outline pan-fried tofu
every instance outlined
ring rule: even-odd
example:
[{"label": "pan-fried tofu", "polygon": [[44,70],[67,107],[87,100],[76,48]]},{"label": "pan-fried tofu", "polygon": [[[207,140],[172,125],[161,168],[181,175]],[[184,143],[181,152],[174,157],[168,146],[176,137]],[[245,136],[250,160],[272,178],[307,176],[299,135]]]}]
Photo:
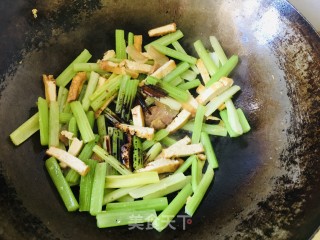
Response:
[{"label": "pan-fried tofu", "polygon": [[152,72],[153,68],[153,66],[151,65],[140,63],[128,60],[125,60],[125,65],[127,69],[140,73],[148,74]]},{"label": "pan-fried tofu", "polygon": [[140,168],[137,172],[145,172],[156,171],[158,174],[163,173],[175,172],[178,169],[182,162],[180,160],[163,158],[160,158],[148,163],[144,168]]},{"label": "pan-fried tofu", "polygon": [[163,151],[163,155],[165,158],[180,157],[184,157],[189,156],[195,154],[203,153],[204,152],[204,148],[202,144],[200,143],[196,144],[184,145],[180,145],[177,147],[165,149]]},{"label": "pan-fried tofu", "polygon": [[144,127],[145,126],[144,117],[143,109],[142,109],[141,105],[139,105],[135,106],[135,107],[131,109],[133,125],[136,126]]},{"label": "pan-fried tofu", "polygon": [[76,100],[80,94],[82,88],[87,78],[87,76],[86,72],[80,72],[76,74],[76,75],[72,80],[69,91],[67,99],[67,102],[70,102]]},{"label": "pan-fried tofu", "polygon": [[203,81],[206,84],[210,79],[210,77],[208,72],[202,60],[200,59],[198,59],[196,65],[199,71]]},{"label": "pan-fried tofu", "polygon": [[123,74],[127,73],[125,72],[125,68],[124,67],[120,67],[118,63],[116,63],[109,61],[100,61],[99,64],[100,68],[103,70],[117,74]]},{"label": "pan-fried tofu", "polygon": [[194,97],[190,94],[188,99],[189,100],[185,102],[181,102],[182,106],[182,108],[188,111],[193,115],[191,116],[195,116],[198,106],[199,103],[198,103]]},{"label": "pan-fried tofu", "polygon": [[78,139],[79,138],[73,138],[70,147],[69,145],[68,153],[69,153],[74,156],[78,156],[83,146],[83,141]]},{"label": "pan-fried tofu", "polygon": [[131,58],[135,61],[140,63],[144,63],[149,59],[146,57],[140,52],[132,45],[128,45],[130,46],[127,46],[126,51]]},{"label": "pan-fried tofu", "polygon": [[176,64],[175,64],[174,60],[170,60],[164,64],[153,73],[152,72],[151,76],[156,78],[161,79],[163,78],[173,70],[176,68]]},{"label": "pan-fried tofu", "polygon": [[200,84],[197,88],[196,91],[199,95],[200,94],[206,89],[204,85]]},{"label": "pan-fried tofu", "polygon": [[142,45],[143,39],[142,35],[134,35],[134,46],[138,52],[142,52]]},{"label": "pan-fried tofu", "polygon": [[170,133],[174,132],[181,128],[188,120],[190,118],[191,114],[190,112],[184,109],[173,119],[173,121],[167,126],[166,130]]},{"label": "pan-fried tofu", "polygon": [[82,176],[85,176],[88,172],[90,170],[88,165],[87,165],[82,161],[76,157],[65,151],[61,149],[54,147],[50,147],[46,152],[48,155],[56,158],[61,162],[65,164],[76,171]]},{"label": "pan-fried tofu", "polygon": [[115,55],[116,55],[114,50],[107,50],[109,51],[105,52],[102,60],[106,60],[104,61],[110,60],[110,59],[115,57]]},{"label": "pan-fried tofu", "polygon": [[216,97],[222,93],[233,85],[233,81],[231,78],[223,77],[220,80],[214,83],[203,91],[196,99],[200,104],[204,105],[206,104],[215,97]]},{"label": "pan-fried tofu", "polygon": [[56,93],[56,82],[52,75],[47,75],[43,74],[43,80],[45,91],[45,96],[48,103],[52,101],[56,101],[57,94]]},{"label": "pan-fried tofu", "polygon": [[171,23],[171,24],[166,25],[156,28],[152,29],[148,31],[148,35],[151,37],[160,36],[167,35],[165,34],[171,33],[176,31],[176,25],[175,23]]},{"label": "pan-fried tofu", "polygon": [[116,127],[125,132],[131,135],[135,135],[141,138],[144,138],[150,140],[154,137],[154,128],[147,127],[143,127],[131,125],[125,124],[117,124],[117,126]]}]

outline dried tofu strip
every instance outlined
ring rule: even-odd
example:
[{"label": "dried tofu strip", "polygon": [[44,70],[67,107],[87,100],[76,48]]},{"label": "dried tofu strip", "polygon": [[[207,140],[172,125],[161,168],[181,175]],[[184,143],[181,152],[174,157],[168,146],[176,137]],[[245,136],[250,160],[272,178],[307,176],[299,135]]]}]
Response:
[{"label": "dried tofu strip", "polygon": [[191,115],[192,114],[188,111],[184,109],[173,119],[173,121],[167,126],[166,130],[170,133],[174,132],[181,128],[189,119]]},{"label": "dried tofu strip", "polygon": [[166,35],[166,34],[171,33],[176,31],[176,24],[174,23],[172,23],[170,24],[156,28],[152,29],[148,31],[148,35],[151,37]]},{"label": "dried tofu strip", "polygon": [[69,102],[73,101],[77,99],[80,93],[84,83],[86,81],[87,77],[87,76],[86,72],[80,72],[76,74],[76,75],[72,80],[69,91],[68,95],[67,102]]},{"label": "dried tofu strip", "polygon": [[118,128],[123,131],[131,135],[135,135],[141,138],[144,138],[150,140],[154,137],[154,128],[146,127],[141,127],[132,125],[124,124],[117,124],[117,128]]},{"label": "dried tofu strip", "polygon": [[200,59],[198,59],[196,65],[199,71],[203,81],[205,84],[210,80],[210,76],[202,60]]},{"label": "dried tofu strip", "polygon": [[153,66],[146,64],[136,62],[128,60],[125,60],[125,64],[128,69],[133,71],[146,74],[150,74],[152,72],[153,68]]},{"label": "dried tofu strip", "polygon": [[132,117],[132,121],[134,126],[138,126],[143,127],[145,126],[144,115],[143,110],[141,106],[142,105],[139,105],[135,106],[135,107],[131,109]]},{"label": "dried tofu strip", "polygon": [[220,80],[214,83],[203,91],[196,99],[200,104],[204,105],[206,104],[215,97],[219,95],[229,88],[233,85],[233,81],[231,78],[223,77]]},{"label": "dried tofu strip", "polygon": [[57,94],[56,93],[56,82],[52,75],[47,75],[43,74],[43,80],[45,91],[45,95],[47,102],[56,101]]},{"label": "dried tofu strip", "polygon": [[117,74],[125,74],[125,69],[119,66],[119,64],[109,61],[100,61],[99,64],[100,68],[103,70]]},{"label": "dried tofu strip", "polygon": [[65,151],[58,148],[52,147],[51,147],[45,152],[49,155],[56,158],[60,161],[64,163],[71,168],[78,172],[81,176],[85,176],[89,171],[89,166],[88,166],[82,161],[76,157]]},{"label": "dried tofu strip", "polygon": [[153,73],[152,72],[151,76],[156,78],[161,79],[163,78],[173,70],[176,68],[176,64],[175,64],[174,60],[171,60],[167,62],[159,68]]},{"label": "dried tofu strip", "polygon": [[173,159],[161,158],[159,158],[147,164],[145,167],[138,170],[136,171],[139,172],[147,172],[154,171],[158,173],[158,174],[163,173],[174,172],[179,168],[182,163],[182,161]]},{"label": "dried tofu strip", "polygon": [[134,46],[138,52],[142,52],[142,43],[143,39],[142,35],[134,35]]},{"label": "dried tofu strip", "polygon": [[146,48],[147,52],[147,53],[150,57],[152,59],[156,62],[154,63],[157,64],[161,66],[165,64],[165,63],[169,61],[169,58],[155,49],[152,45],[150,45]]},{"label": "dried tofu strip", "polygon": [[146,57],[140,52],[132,45],[128,45],[130,46],[127,46],[126,51],[131,58],[135,61],[140,63],[144,63],[149,59]]},{"label": "dried tofu strip", "polygon": [[195,154],[199,154],[204,152],[204,148],[202,144],[200,143],[196,144],[193,144],[181,146],[169,149],[164,149],[163,151],[163,155],[165,158],[180,157],[184,157],[189,156]]},{"label": "dried tofu strip", "polygon": [[107,50],[109,51],[105,52],[102,60],[106,60],[104,61],[110,60],[110,59],[115,57],[116,55],[114,50]]},{"label": "dried tofu strip", "polygon": [[181,102],[182,106],[182,108],[190,112],[192,115],[193,116],[195,115],[198,107],[198,103],[199,104],[195,98],[190,94],[188,99],[187,102]]}]

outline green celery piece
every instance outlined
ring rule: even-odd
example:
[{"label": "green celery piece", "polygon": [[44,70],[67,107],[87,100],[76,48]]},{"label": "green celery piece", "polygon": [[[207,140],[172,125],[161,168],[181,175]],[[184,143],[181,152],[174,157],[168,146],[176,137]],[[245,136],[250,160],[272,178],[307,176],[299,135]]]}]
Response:
[{"label": "green celery piece", "polygon": [[201,143],[203,144],[209,165],[213,168],[217,168],[219,167],[217,159],[213,148],[212,145],[211,141],[208,134],[205,132],[201,132]]},{"label": "green celery piece", "polygon": [[238,57],[237,55],[233,55],[233,56],[229,58],[227,62],[221,67],[219,69],[215,74],[211,76],[210,80],[205,84],[206,87],[210,86],[215,82],[220,80],[220,78],[225,77],[226,77],[230,74],[237,64],[238,62]]},{"label": "green celery piece", "polygon": [[224,110],[219,112],[220,116],[224,123],[228,133],[230,136],[231,137],[236,137],[240,136],[239,134],[235,133],[232,129],[228,120],[227,110],[226,109]]},{"label": "green celery piece", "polygon": [[160,191],[155,192],[147,195],[142,198],[144,199],[150,199],[162,197],[174,192],[178,191],[185,187],[187,184],[191,183],[191,176],[186,176],[186,179],[184,181],[178,182],[169,186],[166,188]]},{"label": "green celery piece", "polygon": [[192,133],[192,144],[195,144],[200,142],[200,136],[204,119],[204,114],[206,109],[204,105],[199,104],[197,109],[195,118],[194,125]]},{"label": "green celery piece", "polygon": [[86,90],[84,96],[82,100],[82,104],[84,111],[88,111],[90,106],[90,99],[89,99],[91,95],[92,95],[96,88],[99,78],[99,74],[93,71],[91,71],[90,76]]},{"label": "green celery piece", "polygon": [[59,136],[60,132],[59,117],[59,107],[58,102],[54,101],[52,101],[50,102],[49,115],[49,138],[48,145],[51,146],[58,147],[59,145]]},{"label": "green celery piece", "polygon": [[39,120],[40,138],[40,142],[42,146],[48,145],[49,141],[49,113],[48,104],[46,100],[40,97],[38,99],[38,104]]},{"label": "green celery piece", "polygon": [[153,209],[156,211],[161,211],[165,209],[168,205],[168,201],[167,197],[162,197],[160,198],[148,199],[144,200],[140,200],[128,202],[124,202],[108,203],[106,207],[106,211],[117,210],[126,210],[128,211]]},{"label": "green celery piece", "polygon": [[124,30],[118,29],[116,29],[115,32],[115,42],[116,48],[116,57],[120,59],[125,59],[127,58],[126,53],[126,46],[124,34]]},{"label": "green celery piece", "polygon": [[50,157],[50,158],[46,160],[45,165],[48,172],[65,206],[69,212],[74,211],[76,211],[79,207],[79,205],[73,193],[63,175],[60,167],[56,159],[52,157]]},{"label": "green celery piece", "polygon": [[188,90],[198,87],[201,83],[199,79],[194,79],[194,80],[184,83],[178,85],[178,89],[179,88],[183,90]]},{"label": "green celery piece", "polygon": [[[205,132],[211,135],[222,136],[227,136],[227,131],[225,127],[215,124],[209,124],[203,123],[202,125],[202,129],[201,131]],[[194,127],[194,121],[189,121],[189,122],[185,124],[182,128],[183,130],[190,131],[192,132]]]},{"label": "green celery piece", "polygon": [[245,117],[244,113],[241,108],[238,108],[237,111],[240,123],[242,127],[243,131],[243,133],[246,133],[250,131],[251,129],[251,128],[246,117]]},{"label": "green celery piece", "polygon": [[140,210],[130,211],[124,210],[118,211],[120,210],[115,210],[103,212],[99,214],[96,216],[98,229],[99,228],[103,228],[119,226],[128,225],[138,224],[147,222],[151,222],[157,217],[156,213],[154,209],[150,210]]},{"label": "green celery piece", "polygon": [[194,44],[195,49],[200,58],[203,62],[210,75],[211,76],[215,74],[217,72],[218,68],[215,64],[214,62],[205,48],[201,40],[197,40]]},{"label": "green celery piece", "polygon": [[208,167],[196,190],[190,199],[188,199],[188,203],[187,201],[185,208],[185,211],[189,216],[193,216],[194,213],[200,204],[212,181],[214,176],[214,172],[212,168]]},{"label": "green celery piece", "polygon": [[188,157],[187,160],[185,160],[183,164],[176,170],[174,174],[180,173],[184,173],[192,164],[192,163],[194,160],[195,158],[196,160],[196,155],[192,155]]},{"label": "green celery piece", "polygon": [[194,57],[184,53],[182,53],[178,51],[172,49],[168,47],[166,47],[157,43],[152,43],[152,46],[161,53],[168,56],[179,60],[182,61],[192,64],[196,64],[197,59]]},{"label": "green celery piece", "polygon": [[156,183],[160,181],[159,177],[157,172],[139,172],[141,173],[136,173],[125,175],[112,175],[106,176],[105,183],[105,188],[116,188],[129,187],[140,186],[142,185]]},{"label": "green celery piece", "polygon": [[65,87],[72,79],[76,74],[76,71],[74,71],[74,64],[76,63],[80,63],[87,62],[92,56],[87,49],[84,49],[76,59],[56,78],[56,85],[60,87]]},{"label": "green celery piece", "polygon": [[72,112],[76,120],[77,124],[78,127],[81,134],[82,140],[86,143],[94,140],[95,138],[91,127],[85,112],[80,102],[78,101],[74,101],[70,103],[70,104]]},{"label": "green celery piece", "polygon": [[184,174],[182,173],[178,173],[173,175],[172,175],[161,180],[157,183],[149,184],[133,190],[129,192],[129,195],[133,197],[134,198],[140,198],[152,193],[154,193],[158,191],[161,191],[166,188],[172,185],[185,180],[186,178]]},{"label": "green celery piece", "polygon": [[80,212],[85,211],[90,211],[90,207],[92,190],[93,182],[95,173],[95,169],[97,162],[96,160],[94,160],[88,159],[83,161],[90,167],[90,171],[88,172],[86,176],[81,176],[80,182],[79,201],[79,210]]},{"label": "green celery piece", "polygon": [[206,106],[206,110],[205,115],[207,117],[209,116],[215,111],[226,101],[231,98],[234,94],[240,90],[240,87],[236,85],[234,85],[218,96],[210,101]]},{"label": "green celery piece", "polygon": [[238,114],[234,105],[231,99],[229,99],[225,101],[226,109],[227,109],[228,119],[230,125],[234,132],[235,132],[240,135],[244,134],[243,133],[242,127],[240,122]]},{"label": "green celery piece", "polygon": [[210,42],[222,65],[224,65],[227,61],[228,60],[226,56],[224,51],[219,42],[215,36],[210,36]]},{"label": "green celery piece", "polygon": [[95,216],[102,211],[103,200],[104,194],[104,190],[106,171],[106,166],[107,166],[105,162],[101,163],[97,163],[95,169],[94,177],[93,179],[91,196],[90,207],[90,214],[94,216]]},{"label": "green celery piece", "polygon": [[192,189],[191,184],[187,184],[177,195],[170,203],[166,209],[161,212],[161,213],[152,223],[153,228],[160,232],[168,226],[170,222],[178,213],[182,208],[186,202],[188,198],[192,193]]},{"label": "green celery piece", "polygon": [[122,164],[116,159],[111,155],[108,154],[104,149],[97,145],[95,145],[93,149],[93,153],[94,152],[100,157],[104,160],[114,168],[121,174],[124,175],[128,174],[132,174],[133,173],[129,170]]}]

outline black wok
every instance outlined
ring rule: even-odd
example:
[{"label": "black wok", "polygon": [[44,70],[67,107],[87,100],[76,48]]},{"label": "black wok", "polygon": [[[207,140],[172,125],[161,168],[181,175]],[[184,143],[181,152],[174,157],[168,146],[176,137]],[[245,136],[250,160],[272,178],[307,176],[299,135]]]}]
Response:
[{"label": "black wok", "polygon": [[[50,1],[2,0],[0,4],[0,125],[0,239],[209,239],[308,239],[320,224],[320,160],[319,156],[320,82],[320,38],[305,20],[284,0],[246,0],[242,1],[204,0],[195,1],[143,0],[130,1],[120,0],[111,1],[103,0],[56,0]],[[44,93],[40,78],[43,73],[58,75],[76,55],[86,48],[93,54],[93,60],[100,58],[103,51],[114,47],[114,29],[120,28],[137,33],[145,33],[148,29],[174,21],[185,34],[182,43],[188,52],[194,54],[192,43],[199,38],[209,47],[208,36],[217,35],[228,55],[239,54],[241,61],[232,78],[243,88],[236,100],[237,105],[242,106],[252,125],[252,132],[235,139],[217,137],[212,139],[221,166],[215,176],[215,181],[192,220],[178,218],[172,225],[175,229],[168,229],[161,233],[151,230],[130,230],[126,227],[110,229],[97,229],[95,219],[86,214],[66,212],[44,168],[44,149],[39,147],[39,138],[37,134],[16,149],[7,136],[18,126],[36,111],[36,98]],[[31,12],[33,8],[38,8],[38,18],[34,18]]]}]

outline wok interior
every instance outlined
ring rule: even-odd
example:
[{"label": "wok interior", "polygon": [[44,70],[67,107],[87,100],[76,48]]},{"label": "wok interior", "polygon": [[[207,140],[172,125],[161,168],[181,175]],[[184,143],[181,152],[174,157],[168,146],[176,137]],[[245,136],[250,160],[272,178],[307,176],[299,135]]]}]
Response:
[{"label": "wok interior", "polygon": [[[303,51],[313,47],[303,38],[306,32],[316,39],[315,45],[319,47],[319,39],[290,6],[281,1],[228,1],[136,1],[130,4],[126,1],[85,1],[81,4],[70,0],[36,3],[39,11],[37,20],[23,13],[17,16],[26,37],[20,41],[22,48],[15,46],[22,54],[12,61],[11,74],[9,70],[4,71],[0,105],[1,139],[1,177],[0,218],[3,238],[12,239],[40,238],[45,239],[57,238],[66,239],[101,239],[107,237],[114,239],[133,238],[140,239],[153,237],[157,239],[205,239],[249,236],[284,239],[311,235],[317,224],[319,209],[316,203],[320,194],[313,191],[313,182],[308,184],[313,195],[303,200],[308,194],[302,190],[308,178],[309,161],[313,164],[310,153],[293,152],[294,143],[301,142],[299,124],[304,121],[304,114],[310,106],[306,103],[295,105],[292,100],[301,98],[294,89],[308,83],[302,81],[303,71],[286,72],[290,66],[281,65],[291,50],[288,38],[279,43],[279,38],[292,35],[283,33],[289,30],[303,40],[301,44],[307,45]],[[213,184],[192,220],[192,224],[187,224],[188,217],[182,211],[169,228],[162,233],[151,230],[130,230],[126,227],[97,230],[95,219],[86,213],[67,213],[44,168],[45,149],[40,147],[38,134],[16,149],[7,137],[15,128],[36,111],[35,104],[38,96],[43,96],[41,77],[42,73],[57,75],[86,47],[93,55],[91,62],[100,58],[105,50],[114,49],[114,30],[117,28],[146,36],[148,29],[175,21],[185,36],[180,42],[190,54],[194,55],[193,42],[200,38],[209,49],[209,35],[217,36],[228,56],[239,54],[241,62],[232,75],[236,83],[241,86],[242,92],[236,96],[236,105],[244,109],[252,127],[252,132],[237,139],[213,137],[212,141],[220,164]],[[266,12],[277,19],[278,31],[270,33],[263,18]],[[301,33],[290,22],[293,17],[308,30]],[[319,55],[319,50],[309,56],[317,63]],[[311,131],[313,122],[309,122],[304,130]],[[29,9],[21,0],[17,7]],[[299,165],[291,159],[297,159],[306,165]],[[308,144],[313,144],[313,136],[309,135]],[[307,206],[312,206],[315,211],[310,212]],[[319,65],[314,69],[319,73]],[[304,59],[298,59],[303,65]],[[315,117],[318,112],[311,112]]]}]

